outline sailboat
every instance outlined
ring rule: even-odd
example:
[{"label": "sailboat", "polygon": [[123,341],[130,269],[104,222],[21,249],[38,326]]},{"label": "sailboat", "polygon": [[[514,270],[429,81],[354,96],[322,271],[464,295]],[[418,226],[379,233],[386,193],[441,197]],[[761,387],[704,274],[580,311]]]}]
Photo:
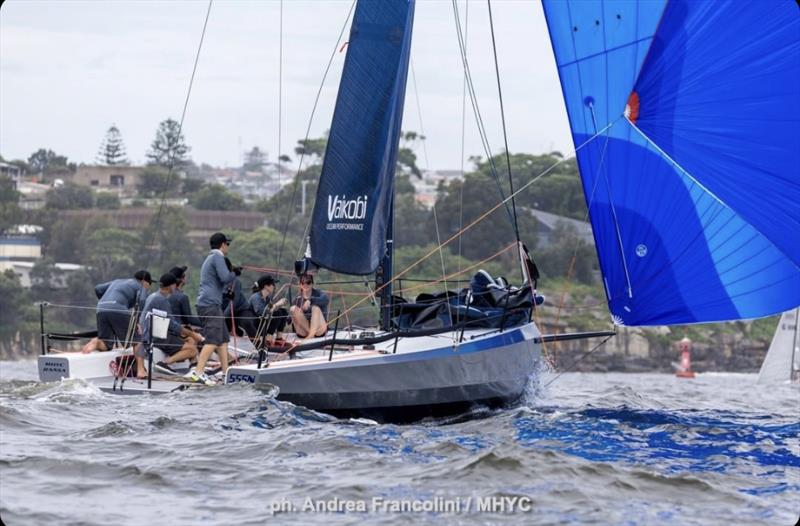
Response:
[{"label": "sailboat", "polygon": [[767,353],[759,371],[757,383],[762,384],[771,384],[800,381],[800,308],[783,313],[780,318],[777,327]]},{"label": "sailboat", "polygon": [[[800,17],[791,2],[763,4],[739,3],[722,8],[701,2],[544,1],[543,5],[563,91],[612,320],[617,325],[668,325],[763,317],[800,305],[800,148],[796,147],[800,109],[797,84],[800,74]],[[437,334],[398,326],[398,305],[391,296],[393,170],[401,120],[414,8],[414,1],[358,3],[312,221],[309,250],[301,268],[321,267],[347,274],[376,273],[382,300],[382,322],[378,333],[341,332],[326,341],[330,354],[259,366],[231,367],[226,381],[277,385],[283,398],[322,411],[384,414],[391,409],[405,414],[515,399],[537,367],[544,337],[528,316],[537,272],[522,242],[518,245],[524,281],[517,293],[523,321],[489,330],[463,329],[464,337],[444,346]],[[450,305],[463,313],[471,308],[469,301]],[[335,354],[338,345],[351,352]]]},{"label": "sailboat", "polygon": [[[800,16],[793,2],[738,2],[725,5],[685,1],[543,0],[543,6],[565,102],[612,323],[619,325],[644,326],[714,322],[767,316],[800,307],[800,150],[797,146],[800,118]],[[394,272],[392,227],[395,166],[402,118],[415,6],[414,0],[369,0],[356,5],[305,256],[295,267],[302,272],[318,268],[360,276],[375,274],[375,292],[380,298],[380,325],[372,328],[339,327],[336,315],[332,331],[293,349],[292,359],[229,367],[224,382],[279,388],[279,398],[325,412],[405,420],[463,410],[475,404],[506,404],[520,398],[540,363],[543,343],[614,334],[542,334],[532,317],[539,302],[536,265],[516,231],[522,281],[516,286],[480,272],[467,289],[424,301],[393,296],[392,283],[408,269]],[[505,206],[537,178],[503,196],[498,206]]]}]

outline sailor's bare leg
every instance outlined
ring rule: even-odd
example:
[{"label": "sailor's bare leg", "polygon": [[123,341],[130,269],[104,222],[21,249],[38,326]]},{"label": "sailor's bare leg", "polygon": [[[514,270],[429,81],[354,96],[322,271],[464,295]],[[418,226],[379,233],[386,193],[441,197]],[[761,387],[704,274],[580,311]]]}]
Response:
[{"label": "sailor's bare leg", "polygon": [[165,358],[165,363],[170,364],[181,361],[194,358],[197,356],[198,352],[196,345],[192,342],[186,342],[179,351],[172,355]]},{"label": "sailor's bare leg", "polygon": [[90,340],[82,348],[81,352],[85,354],[90,353],[96,350],[103,351],[107,351],[108,349],[104,342],[96,337]]},{"label": "sailor's bare leg", "polygon": [[226,342],[218,347],[218,351],[217,353],[219,357],[222,370],[223,373],[227,372],[229,361],[229,357],[227,349],[228,345]]},{"label": "sailor's bare leg", "polygon": [[300,308],[296,306],[292,306],[290,309],[290,313],[294,330],[298,337],[305,337],[309,335],[309,322]]},{"label": "sailor's bare leg", "polygon": [[136,361],[137,375],[136,373],[137,378],[142,379],[147,377],[147,371],[144,365],[144,357],[136,355],[135,359]]},{"label": "sailor's bare leg", "polygon": [[205,344],[202,348],[197,361],[196,370],[198,374],[202,375],[205,369],[206,363],[212,353],[216,350],[217,346],[213,344]]},{"label": "sailor's bare leg", "polygon": [[320,308],[316,306],[311,306],[311,319],[309,331],[309,337],[316,337],[323,336],[327,331],[327,324]]}]

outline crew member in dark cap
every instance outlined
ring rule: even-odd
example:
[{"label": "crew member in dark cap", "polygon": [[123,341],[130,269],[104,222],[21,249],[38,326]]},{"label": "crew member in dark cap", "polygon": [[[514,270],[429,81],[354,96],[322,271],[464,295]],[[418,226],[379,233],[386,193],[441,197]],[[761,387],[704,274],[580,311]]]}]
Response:
[{"label": "crew member in dark cap", "polygon": [[[162,275],[159,280],[159,290],[149,295],[146,301],[139,320],[139,325],[142,330],[142,341],[145,346],[152,342],[154,346],[159,348],[167,356],[165,360],[157,362],[156,367],[164,372],[174,373],[171,364],[196,357],[198,353],[197,345],[203,340],[201,335],[181,325],[174,315],[168,298],[176,291],[177,280],[173,274],[169,272]],[[150,317],[154,310],[162,311],[169,319],[168,335],[166,339],[157,338],[150,334]],[[136,357],[137,367],[137,377],[146,377],[143,352],[139,352]]]},{"label": "crew member in dark cap", "polygon": [[[267,345],[274,345],[276,339],[281,340],[283,331],[287,322],[289,313],[284,307],[287,303],[286,297],[276,301],[274,296],[275,286],[278,281],[272,275],[267,274],[259,277],[252,288],[253,292],[249,300],[250,307],[255,314],[260,320],[259,327],[262,327],[262,333],[266,333],[265,340]],[[263,327],[264,324],[269,317],[269,322],[267,326]]]},{"label": "crew member in dark cap", "polygon": [[198,358],[197,366],[187,376],[190,380],[212,386],[215,382],[208,377],[204,371],[205,365],[212,353],[216,350],[219,357],[223,373],[227,372],[228,362],[227,345],[229,340],[229,336],[222,309],[224,287],[235,279],[242,271],[241,267],[234,267],[230,271],[226,265],[225,260],[231,241],[225,234],[218,232],[211,236],[209,241],[211,250],[201,267],[199,292],[197,302],[198,314],[203,324],[203,334],[205,338],[205,342]]},{"label": "crew member in dark cap", "polygon": [[136,306],[140,311],[143,306],[147,295],[147,290],[152,284],[151,274],[145,270],[138,270],[132,279],[119,279],[104,283],[95,286],[95,293],[99,300],[96,309],[96,316],[98,336],[90,340],[82,349],[82,353],[89,353],[96,350],[105,351],[112,349],[115,343],[128,344],[132,343],[135,326],[134,314],[130,311]]},{"label": "crew member in dark cap", "polygon": [[169,297],[169,301],[172,308],[172,313],[183,326],[192,327],[201,327],[202,324],[198,317],[193,314],[191,308],[189,298],[182,290],[188,278],[187,266],[177,266],[172,268],[169,272],[175,276],[177,280],[176,289]]}]

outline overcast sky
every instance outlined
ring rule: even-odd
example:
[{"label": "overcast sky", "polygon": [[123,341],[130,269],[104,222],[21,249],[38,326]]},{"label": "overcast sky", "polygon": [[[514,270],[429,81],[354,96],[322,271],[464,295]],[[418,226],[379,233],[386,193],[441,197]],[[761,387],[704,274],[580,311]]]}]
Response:
[{"label": "overcast sky", "polygon": [[[113,122],[121,129],[131,162],[142,162],[160,120],[180,117],[207,7],[207,1],[142,1],[7,0],[0,9],[0,153],[7,159],[26,158],[39,147],[50,148],[76,162],[93,163],[105,132]],[[274,161],[278,147],[279,1],[216,0],[213,4],[183,131],[194,160],[220,166],[239,166],[243,151],[258,144]],[[566,153],[572,149],[564,106],[541,6],[538,1],[493,1],[492,5],[511,152],[543,153],[556,149]],[[418,97],[410,73],[403,130],[425,131],[428,162],[421,147],[417,149],[421,168],[458,169],[461,161],[462,69],[451,1],[447,0],[417,0],[412,52]],[[282,150],[294,159],[293,145],[304,135],[321,78],[352,1],[287,0],[283,2],[283,97]],[[501,151],[503,142],[486,2],[472,0],[469,5],[468,56],[492,150]],[[337,53],[313,122],[311,136],[319,137],[329,128],[345,53]],[[483,154],[473,116],[468,105],[465,156]],[[459,3],[463,23],[467,4]]]}]

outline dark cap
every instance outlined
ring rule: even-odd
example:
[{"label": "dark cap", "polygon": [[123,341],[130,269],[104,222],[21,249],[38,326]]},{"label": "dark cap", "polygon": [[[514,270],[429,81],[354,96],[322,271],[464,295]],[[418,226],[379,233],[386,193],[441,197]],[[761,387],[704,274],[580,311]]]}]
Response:
[{"label": "dark cap", "polygon": [[177,283],[177,278],[171,272],[167,272],[160,277],[159,282],[160,287],[168,287]]},{"label": "dark cap", "polygon": [[220,247],[224,242],[230,245],[233,240],[232,238],[228,238],[224,233],[220,232],[216,232],[210,237],[209,241],[211,249],[216,249]]},{"label": "dark cap", "polygon": [[257,281],[254,283],[253,292],[257,292],[261,290],[266,286],[270,285],[274,285],[280,281],[275,279],[272,275],[267,274],[259,277]]},{"label": "dark cap", "polygon": [[134,279],[147,282],[152,285],[152,278],[150,273],[146,270],[138,270],[134,275]]},{"label": "dark cap", "polygon": [[169,273],[173,274],[176,278],[179,281],[183,279],[185,275],[185,273],[188,268],[187,266],[175,266],[175,267],[170,268]]}]

